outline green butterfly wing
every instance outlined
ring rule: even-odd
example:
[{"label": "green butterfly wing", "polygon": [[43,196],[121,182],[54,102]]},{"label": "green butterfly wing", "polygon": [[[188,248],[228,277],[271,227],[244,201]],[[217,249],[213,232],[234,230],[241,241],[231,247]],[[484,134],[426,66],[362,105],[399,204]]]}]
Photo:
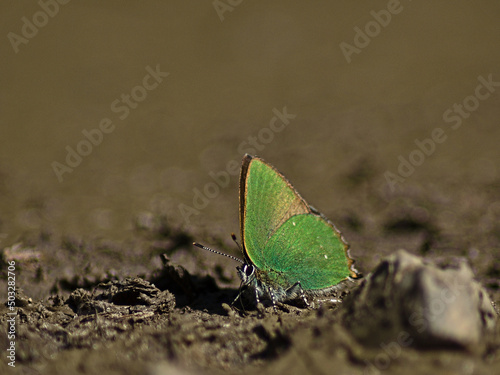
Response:
[{"label": "green butterfly wing", "polygon": [[252,261],[258,268],[264,261],[266,255],[263,251],[268,241],[280,226],[291,217],[297,214],[305,214],[309,212],[309,208],[305,202],[294,190],[281,174],[260,159],[245,154],[242,166],[240,181],[240,221],[241,235],[247,259]]},{"label": "green butterfly wing", "polygon": [[299,281],[304,290],[318,290],[330,287],[339,283],[343,280],[352,275],[351,268],[352,261],[347,256],[347,245],[342,240],[339,233],[325,220],[320,216],[312,214],[301,214],[291,218],[283,224],[269,240],[263,250],[264,254],[273,254],[265,260],[264,269],[277,271],[292,285]]},{"label": "green butterfly wing", "polygon": [[262,271],[277,270],[291,284],[299,281],[305,290],[322,289],[336,284],[349,276],[356,277],[356,272],[352,267],[353,261],[348,255],[348,246],[342,239],[340,233],[331,223],[314,211],[309,206],[282,174],[259,158],[245,155],[242,166],[240,181],[240,224],[245,258]]}]

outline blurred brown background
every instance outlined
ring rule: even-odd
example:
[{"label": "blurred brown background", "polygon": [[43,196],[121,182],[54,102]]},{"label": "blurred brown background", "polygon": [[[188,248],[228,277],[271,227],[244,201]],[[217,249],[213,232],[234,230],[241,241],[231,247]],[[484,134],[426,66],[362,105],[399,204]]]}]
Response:
[{"label": "blurred brown background", "polygon": [[[126,237],[134,218],[145,213],[165,214],[170,224],[201,235],[227,236],[238,229],[237,177],[231,176],[230,182],[187,222],[179,209],[180,204],[193,207],[194,189],[204,190],[213,179],[209,174],[223,171],[230,160],[241,161],[243,144],[250,136],[266,136],[274,108],[297,116],[257,152],[286,175],[307,200],[330,217],[354,209],[363,217],[363,208],[373,192],[388,193],[384,171],[397,172],[399,154],[408,159],[417,139],[429,138],[435,128],[443,128],[447,137],[397,189],[434,189],[445,197],[450,186],[489,187],[488,205],[476,209],[500,211],[500,198],[493,182],[498,182],[500,87],[491,89],[489,98],[478,101],[478,105],[455,131],[443,118],[443,113],[475,92],[480,76],[500,83],[500,3],[492,1],[387,2],[314,2],[292,1],[193,2],[73,1],[63,4],[47,1],[47,11],[35,1],[6,1],[1,4],[0,115],[0,231],[4,245],[11,244],[26,232],[46,231],[81,236]],[[74,150],[85,137],[82,131],[95,129],[107,117],[115,128],[103,137],[70,173],[63,173],[60,182],[51,164],[66,164],[67,145]],[[347,59],[340,46],[343,42],[355,47],[356,27],[375,35]],[[148,67],[170,73],[152,90],[141,89]],[[142,99],[126,114],[112,109],[112,103],[133,92]],[[344,180],[355,175],[371,185],[351,187]],[[387,21],[386,27],[374,25],[374,12]],[[453,202],[447,202],[450,217],[454,216]],[[397,10],[387,19],[387,7]]]}]

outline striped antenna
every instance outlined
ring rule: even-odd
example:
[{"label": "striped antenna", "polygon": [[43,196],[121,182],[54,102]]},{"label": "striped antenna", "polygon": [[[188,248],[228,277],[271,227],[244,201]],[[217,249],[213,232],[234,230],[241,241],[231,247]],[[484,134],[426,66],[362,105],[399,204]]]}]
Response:
[{"label": "striped antenna", "polygon": [[217,254],[225,256],[239,262],[243,264],[245,264],[245,262],[239,258],[238,258],[234,256],[230,255],[214,250],[196,242],[193,242],[193,246],[194,245],[200,248],[214,253]]},{"label": "striped antenna", "polygon": [[235,234],[233,233],[231,233],[231,236],[233,240],[236,244],[240,250],[241,252],[242,250],[242,248],[239,243],[237,239]]}]

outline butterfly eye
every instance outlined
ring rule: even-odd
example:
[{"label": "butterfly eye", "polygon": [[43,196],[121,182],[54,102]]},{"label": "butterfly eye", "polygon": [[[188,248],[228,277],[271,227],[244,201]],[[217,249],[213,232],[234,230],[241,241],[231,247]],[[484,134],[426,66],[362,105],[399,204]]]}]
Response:
[{"label": "butterfly eye", "polygon": [[243,270],[247,277],[250,277],[254,272],[254,266],[252,265],[245,265],[243,268]]}]

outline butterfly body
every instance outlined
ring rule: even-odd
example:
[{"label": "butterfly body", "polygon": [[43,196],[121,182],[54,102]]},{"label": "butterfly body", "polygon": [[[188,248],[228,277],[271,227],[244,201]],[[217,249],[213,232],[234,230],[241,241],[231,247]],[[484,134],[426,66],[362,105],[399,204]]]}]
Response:
[{"label": "butterfly body", "polygon": [[329,220],[309,205],[305,201],[282,174],[258,157],[244,155],[240,178],[240,226],[245,264],[237,268],[243,286],[254,292],[256,303],[262,299],[269,300],[274,304],[300,298],[307,304],[306,296],[327,294],[334,290],[340,282],[349,278],[355,278],[359,276],[353,265],[354,261],[349,257],[347,244],[341,234]]},{"label": "butterfly body", "polygon": [[[300,298],[309,306],[306,296],[318,296],[328,294],[337,289],[343,281],[360,277],[354,266],[354,260],[349,257],[349,247],[338,229],[324,216],[305,201],[282,174],[273,167],[257,157],[246,154],[243,159],[240,177],[240,223],[243,260],[227,255],[243,264],[236,269],[241,279],[241,288],[237,299],[244,293],[249,295],[257,304],[262,300],[270,300],[274,306],[277,302],[286,302]],[[223,254],[196,243],[198,247],[217,253]]]},{"label": "butterfly body", "polygon": [[304,292],[299,283],[290,284],[285,274],[281,272],[272,269],[266,270],[260,270],[250,264],[245,264],[245,265],[237,267],[237,270],[242,282],[242,285],[250,290],[254,297],[257,303],[263,300],[268,300],[273,303],[296,299],[300,296],[304,296]]}]

